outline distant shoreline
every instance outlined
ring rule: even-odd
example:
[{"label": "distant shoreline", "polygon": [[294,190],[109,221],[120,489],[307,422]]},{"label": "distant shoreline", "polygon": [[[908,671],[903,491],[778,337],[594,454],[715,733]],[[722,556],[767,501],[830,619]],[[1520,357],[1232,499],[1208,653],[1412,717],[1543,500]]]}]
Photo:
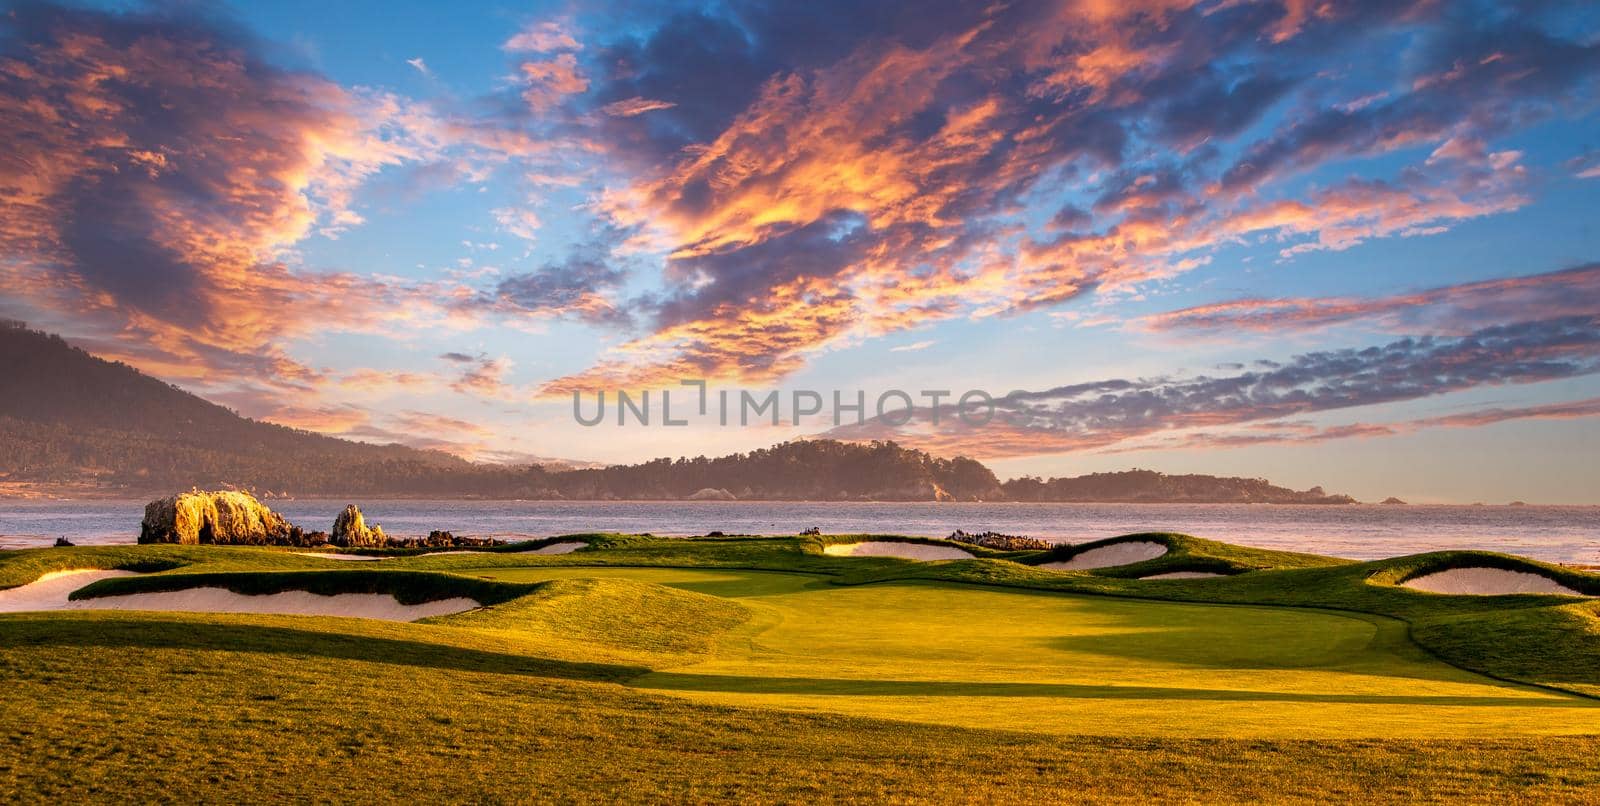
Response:
[{"label": "distant shoreline", "polygon": [[[1256,501],[1221,499],[1135,499],[1026,501],[1016,500],[943,501],[911,499],[754,498],[730,500],[680,498],[529,498],[471,495],[446,496],[387,493],[319,493],[305,495],[260,497],[264,503],[291,501],[320,502],[410,501],[415,502],[505,502],[571,504],[685,504],[718,505],[820,504],[923,505],[952,506],[973,505],[1056,506],[1067,505],[1153,505],[1162,506],[1223,505],[1255,505],[1277,507],[1309,507],[1320,508],[1377,507],[1401,509],[1411,507],[1483,507],[1487,508],[1600,507],[1600,503],[1552,503],[1424,502],[1396,504],[1373,501]],[[172,494],[170,490],[143,491],[92,487],[85,485],[39,485],[0,482],[0,505],[17,502],[135,502],[141,504]],[[16,489],[25,484],[27,489]]]}]

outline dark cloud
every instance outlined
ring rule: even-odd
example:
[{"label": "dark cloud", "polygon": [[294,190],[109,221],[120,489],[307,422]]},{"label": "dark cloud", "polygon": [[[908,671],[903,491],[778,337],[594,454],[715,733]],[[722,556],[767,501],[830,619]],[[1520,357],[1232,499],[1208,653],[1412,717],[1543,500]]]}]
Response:
[{"label": "dark cloud", "polygon": [[1233,76],[1209,67],[1202,72],[1203,78],[1185,77],[1185,81],[1192,82],[1162,106],[1158,113],[1158,127],[1163,138],[1186,148],[1193,147],[1210,138],[1232,137],[1257,121],[1271,105],[1280,100],[1301,78],[1287,73],[1287,68],[1272,66],[1286,71],[1282,76],[1258,73]]},{"label": "dark cloud", "polygon": [[828,280],[862,259],[862,250],[871,239],[865,231],[865,221],[860,215],[846,211],[838,211],[810,224],[768,237],[750,247],[720,251],[675,261],[671,270],[684,278],[702,278],[698,287],[663,300],[656,307],[660,325],[669,326],[697,318],[706,311],[729,305],[758,305],[771,287],[787,285],[802,279]]},{"label": "dark cloud", "polygon": [[591,322],[624,325],[631,321],[630,314],[613,299],[627,272],[615,263],[612,245],[603,241],[576,246],[561,262],[547,264],[535,272],[515,274],[503,278],[493,291],[491,304],[500,308],[551,316],[567,316]]},{"label": "dark cloud", "polygon": [[[385,166],[421,158],[404,127],[392,126],[381,139],[370,133],[388,123],[381,107],[316,75],[274,65],[264,45],[228,22],[193,4],[155,4],[121,12],[23,1],[0,16],[0,251],[0,279],[33,309],[70,315],[73,335],[115,334],[120,346],[108,352],[170,378],[272,378],[301,392],[317,373],[285,355],[283,343],[318,329],[390,322],[429,307],[424,297],[397,283],[349,274],[306,272],[283,265],[277,255],[320,228],[340,229],[360,220],[350,206],[356,185]],[[343,316],[324,315],[335,304]]]},{"label": "dark cloud", "polygon": [[1600,70],[1600,40],[1581,41],[1582,31],[1562,35],[1535,28],[1518,18],[1484,13],[1476,6],[1460,5],[1438,25],[1425,30],[1417,59],[1407,66],[1403,79],[1410,84],[1409,90],[1360,108],[1325,108],[1250,148],[1220,179],[1223,186],[1234,191],[1254,187],[1280,173],[1299,171],[1334,157],[1361,154],[1444,139],[1456,126],[1466,125],[1479,137],[1488,137],[1554,112],[1564,101],[1580,98],[1594,89]]},{"label": "dark cloud", "polygon": [[932,419],[924,415],[905,428],[877,421],[836,429],[829,434],[842,438],[894,438],[978,456],[1001,456],[1099,448],[1180,429],[1241,424],[1425,398],[1476,388],[1573,378],[1600,372],[1600,316],[1589,315],[1521,322],[1482,329],[1458,338],[1406,338],[1375,347],[1306,353],[1276,366],[1224,376],[1169,377],[1081,384],[1034,392],[1015,392],[999,401],[997,420],[986,426],[962,425],[953,406],[943,410],[940,430],[920,430]]}]

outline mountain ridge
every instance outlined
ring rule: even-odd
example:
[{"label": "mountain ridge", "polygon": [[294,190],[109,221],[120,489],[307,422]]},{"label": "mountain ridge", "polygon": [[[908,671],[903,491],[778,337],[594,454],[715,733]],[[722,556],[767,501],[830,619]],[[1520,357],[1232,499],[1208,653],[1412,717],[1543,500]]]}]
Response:
[{"label": "mountain ridge", "polygon": [[966,457],[943,458],[890,442],[853,443],[810,438],[729,456],[667,459],[595,468],[474,463],[442,451],[358,442],[247,418],[124,364],[97,357],[59,337],[6,320],[0,326],[0,487],[72,490],[81,495],[165,494],[190,487],[239,488],[269,495],[597,500],[682,500],[731,497],[739,500],[1165,502],[1354,503],[1348,496],[1328,495],[1319,488],[1298,492],[1262,480],[1189,474],[1175,477],[1145,469],[1067,478],[1024,477],[1001,482],[986,465]]}]

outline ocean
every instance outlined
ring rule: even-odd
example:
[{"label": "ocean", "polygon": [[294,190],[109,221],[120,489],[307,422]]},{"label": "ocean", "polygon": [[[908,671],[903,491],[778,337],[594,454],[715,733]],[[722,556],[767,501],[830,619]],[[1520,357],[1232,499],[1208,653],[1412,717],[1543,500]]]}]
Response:
[{"label": "ocean", "polygon": [[[378,500],[360,503],[369,523],[378,522],[393,536],[411,536],[442,528],[460,535],[526,538],[599,530],[677,536],[708,533],[785,535],[815,526],[826,533],[875,533],[943,537],[958,528],[973,533],[988,530],[1076,543],[1138,531],[1175,531],[1248,546],[1308,552],[1357,559],[1373,559],[1441,549],[1484,549],[1568,564],[1600,564],[1600,506],[1314,506],[1217,504],[858,503],[808,502],[595,502]],[[60,536],[82,545],[136,542],[144,501],[0,501],[0,549],[47,546]],[[345,500],[294,500],[267,502],[294,523],[308,529],[328,530]]]}]

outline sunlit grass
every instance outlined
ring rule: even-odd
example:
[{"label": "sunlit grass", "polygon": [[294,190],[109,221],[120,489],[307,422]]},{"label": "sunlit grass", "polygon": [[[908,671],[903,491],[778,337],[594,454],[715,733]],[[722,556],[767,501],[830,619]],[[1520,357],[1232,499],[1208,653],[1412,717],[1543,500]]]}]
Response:
[{"label": "sunlit grass", "polygon": [[100,582],[106,593],[200,581],[251,591],[356,587],[424,598],[474,591],[498,605],[414,624],[328,618],[88,611],[0,616],[0,797],[15,800],[726,800],[909,799],[1025,801],[1432,799],[1577,800],[1600,781],[1600,703],[1573,694],[1483,677],[1469,668],[1582,693],[1600,693],[1595,603],[1548,597],[1452,597],[1421,594],[1389,583],[1438,556],[1359,564],[1296,555],[1272,556],[1184,537],[1167,562],[1216,562],[1264,569],[1221,580],[1149,583],[1105,573],[1053,573],[1017,563],[1026,553],[944,563],[824,557],[817,539],[678,541],[594,535],[597,549],[559,557],[495,553],[399,558],[352,567],[267,549],[144,546],[13,552],[0,556],[0,586],[68,567],[136,567],[163,573]]}]

